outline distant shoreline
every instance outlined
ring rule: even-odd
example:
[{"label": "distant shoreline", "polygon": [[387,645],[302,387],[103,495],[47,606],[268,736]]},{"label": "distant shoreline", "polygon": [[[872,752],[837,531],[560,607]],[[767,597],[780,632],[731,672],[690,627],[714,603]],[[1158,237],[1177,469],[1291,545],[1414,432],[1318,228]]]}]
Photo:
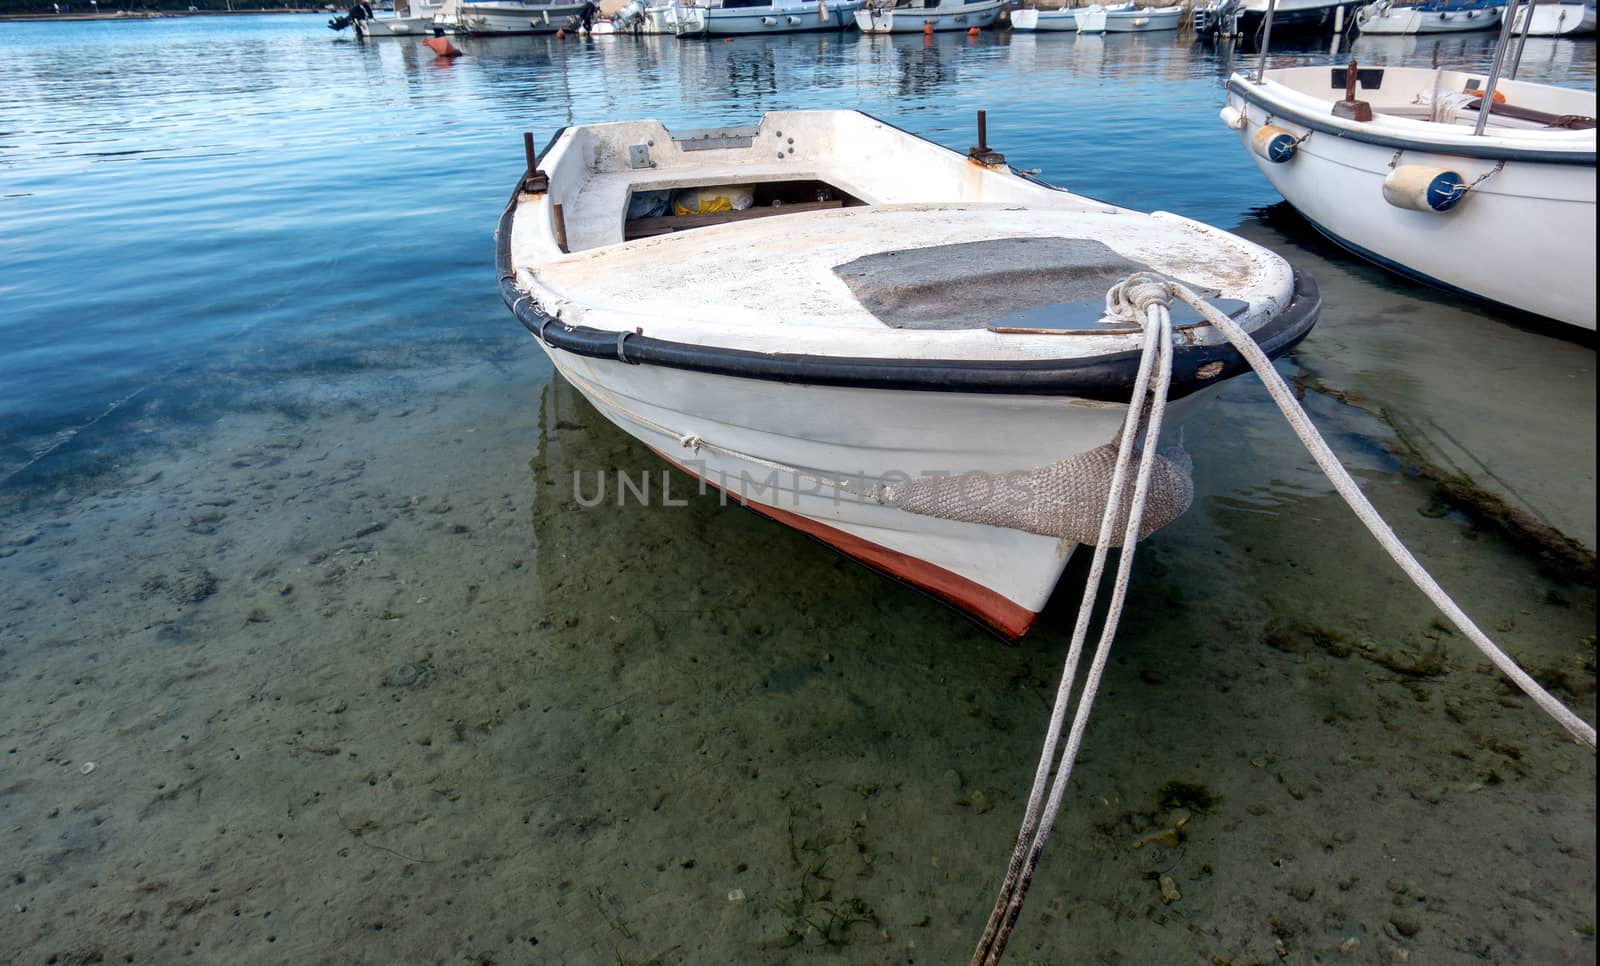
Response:
[{"label": "distant shoreline", "polygon": [[319,7],[303,8],[276,8],[183,11],[179,10],[139,11],[130,12],[116,11],[81,13],[66,13],[0,14],[0,22],[43,21],[128,21],[188,17],[227,16],[271,14],[316,14],[329,12]]}]

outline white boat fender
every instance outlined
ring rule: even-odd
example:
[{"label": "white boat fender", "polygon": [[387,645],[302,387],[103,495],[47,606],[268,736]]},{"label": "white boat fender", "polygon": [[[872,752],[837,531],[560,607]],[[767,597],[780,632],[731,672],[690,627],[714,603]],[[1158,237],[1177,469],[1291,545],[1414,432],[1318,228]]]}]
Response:
[{"label": "white boat fender", "polygon": [[786,17],[787,23],[791,26],[799,26],[802,22],[802,18],[797,16],[790,15]]},{"label": "white boat fender", "polygon": [[1265,124],[1256,132],[1251,141],[1251,150],[1259,156],[1273,163],[1286,163],[1294,157],[1303,138],[1297,138],[1289,131],[1275,125]]},{"label": "white boat fender", "polygon": [[1220,110],[1219,116],[1225,126],[1232,130],[1242,130],[1246,123],[1246,118],[1243,112],[1238,108],[1230,104],[1225,106]]},{"label": "white boat fender", "polygon": [[765,26],[775,26],[777,22],[776,18],[768,16],[761,17],[761,23]]},{"label": "white boat fender", "polygon": [[1385,200],[1396,207],[1426,212],[1444,212],[1450,210],[1467,194],[1469,186],[1460,173],[1446,169],[1425,165],[1408,164],[1395,167],[1384,180],[1382,190]]}]

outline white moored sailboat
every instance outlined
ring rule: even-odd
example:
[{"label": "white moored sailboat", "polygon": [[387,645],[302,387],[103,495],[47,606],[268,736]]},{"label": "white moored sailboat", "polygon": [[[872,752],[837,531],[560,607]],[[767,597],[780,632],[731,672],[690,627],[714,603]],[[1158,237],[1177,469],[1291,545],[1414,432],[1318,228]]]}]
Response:
[{"label": "white moored sailboat", "polygon": [[1590,331],[1595,330],[1596,190],[1595,93],[1499,77],[1513,37],[1506,21],[1490,74],[1426,68],[1294,67],[1233,74],[1222,119],[1240,134],[1255,163],[1279,193],[1320,231],[1347,248],[1401,274]]},{"label": "white moored sailboat", "polygon": [[[1142,338],[1137,324],[1108,315],[1106,291],[1129,273],[1154,270],[1204,291],[1272,356],[1284,352],[1310,331],[1319,305],[1314,284],[1270,252],[1225,232],[1170,214],[1147,215],[1070,194],[1016,173],[982,143],[965,157],[855,111],[769,112],[755,127],[676,133],[651,120],[565,128],[530,168],[499,222],[497,256],[502,296],[561,372],[601,413],[664,457],[776,520],[790,524],[1015,636],[1025,632],[1047,600],[1075,544],[1093,542],[1108,489],[1109,453],[1126,414]],[[1205,389],[1244,369],[1242,358],[1198,314],[1176,323],[1171,397],[1176,415]],[[1192,494],[1182,453],[1160,460],[1145,531],[1180,513]]]}]

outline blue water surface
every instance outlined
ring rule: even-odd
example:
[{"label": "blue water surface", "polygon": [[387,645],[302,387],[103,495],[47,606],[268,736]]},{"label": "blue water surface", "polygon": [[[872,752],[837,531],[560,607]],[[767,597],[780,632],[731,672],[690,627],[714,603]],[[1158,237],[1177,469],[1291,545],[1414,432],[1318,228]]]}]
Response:
[{"label": "blue water surface", "polygon": [[[442,61],[413,39],[362,43],[327,29],[325,16],[280,15],[4,25],[0,45],[8,74],[0,98],[0,482],[48,479],[102,464],[151,433],[147,416],[158,410],[163,425],[204,422],[290,377],[374,367],[402,367],[427,348],[502,339],[512,328],[494,294],[491,231],[522,163],[521,131],[544,140],[565,124],[649,116],[682,126],[746,123],[771,109],[860,108],[956,149],[974,142],[974,112],[987,109],[989,139],[1012,163],[1079,192],[1139,209],[1166,209],[1230,228],[1278,199],[1216,117],[1228,74],[1255,56],[1166,34],[1088,37],[994,33],[872,38],[855,34],[782,36],[705,42],[652,37],[458,39],[467,56]],[[1365,63],[1489,64],[1493,33],[1439,38],[1360,38],[1354,51]],[[1531,40],[1521,76],[1593,86],[1594,43]],[[1274,52],[1272,63],[1321,62],[1330,52],[1323,44]]]}]

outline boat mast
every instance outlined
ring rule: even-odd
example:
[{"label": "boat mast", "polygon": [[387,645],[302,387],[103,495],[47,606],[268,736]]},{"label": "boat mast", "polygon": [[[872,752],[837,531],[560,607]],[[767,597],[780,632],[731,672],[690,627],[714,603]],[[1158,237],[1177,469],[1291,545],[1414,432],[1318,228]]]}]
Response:
[{"label": "boat mast", "polygon": [[[1501,31],[1501,35],[1496,47],[1494,59],[1480,103],[1479,113],[1474,132],[1475,137],[1483,134],[1494,104],[1493,99],[1511,36],[1515,15],[1519,7],[1519,0],[1508,0]],[[1529,16],[1530,22],[1532,12],[1530,3]]]},{"label": "boat mast", "polygon": [[1263,34],[1259,59],[1255,77],[1257,84],[1262,83],[1266,66],[1270,42],[1271,29],[1278,0],[1269,0],[1263,24]]}]

